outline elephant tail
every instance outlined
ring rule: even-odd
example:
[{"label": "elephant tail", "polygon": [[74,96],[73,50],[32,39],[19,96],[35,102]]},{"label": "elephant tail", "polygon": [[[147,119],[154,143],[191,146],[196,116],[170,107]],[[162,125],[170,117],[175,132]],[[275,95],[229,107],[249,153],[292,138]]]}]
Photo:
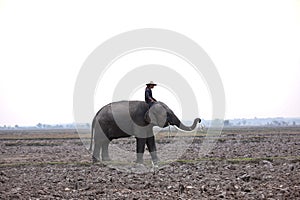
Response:
[{"label": "elephant tail", "polygon": [[95,117],[92,122],[91,131],[91,139],[89,151],[92,151],[93,142],[95,127],[95,123],[96,119],[95,121],[96,117]]}]

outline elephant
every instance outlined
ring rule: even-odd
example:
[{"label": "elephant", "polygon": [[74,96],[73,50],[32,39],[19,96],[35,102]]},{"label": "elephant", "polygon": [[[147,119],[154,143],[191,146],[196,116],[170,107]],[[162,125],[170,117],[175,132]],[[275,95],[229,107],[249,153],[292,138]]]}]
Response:
[{"label": "elephant", "polygon": [[92,152],[93,142],[94,138],[94,147],[92,157],[94,163],[100,161],[100,149],[102,161],[110,161],[108,150],[109,143],[114,139],[134,136],[136,139],[136,163],[143,163],[143,156],[146,144],[150,153],[153,163],[157,163],[158,161],[155,139],[153,132],[153,127],[158,126],[162,128],[172,125],[176,126],[180,129],[187,131],[191,131],[201,122],[201,118],[196,118],[190,127],[184,125],[167,105],[162,102],[155,102],[149,109],[149,105],[143,101],[120,101],[111,103],[101,108],[94,117],[92,123],[90,150]]}]

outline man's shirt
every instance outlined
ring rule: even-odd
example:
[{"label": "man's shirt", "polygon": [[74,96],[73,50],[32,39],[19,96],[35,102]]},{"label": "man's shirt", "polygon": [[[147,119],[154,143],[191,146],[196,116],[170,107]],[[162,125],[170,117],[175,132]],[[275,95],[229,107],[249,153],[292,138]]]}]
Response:
[{"label": "man's shirt", "polygon": [[152,90],[150,88],[146,87],[145,92],[145,99],[146,103],[150,104],[148,103],[152,102],[152,99],[154,99],[152,96]]}]

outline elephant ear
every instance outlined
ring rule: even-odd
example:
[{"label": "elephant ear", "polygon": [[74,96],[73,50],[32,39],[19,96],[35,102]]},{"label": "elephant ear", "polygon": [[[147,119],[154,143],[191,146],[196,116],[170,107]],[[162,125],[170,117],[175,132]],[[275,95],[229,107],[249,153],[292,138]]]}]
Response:
[{"label": "elephant ear", "polygon": [[165,109],[161,106],[159,104],[155,104],[157,105],[154,105],[146,112],[144,116],[144,120],[146,123],[161,127],[163,127],[165,125],[167,118],[167,113]]},{"label": "elephant ear", "polygon": [[144,118],[145,122],[148,124],[150,124],[151,120],[149,115],[149,111],[150,109],[145,113]]}]

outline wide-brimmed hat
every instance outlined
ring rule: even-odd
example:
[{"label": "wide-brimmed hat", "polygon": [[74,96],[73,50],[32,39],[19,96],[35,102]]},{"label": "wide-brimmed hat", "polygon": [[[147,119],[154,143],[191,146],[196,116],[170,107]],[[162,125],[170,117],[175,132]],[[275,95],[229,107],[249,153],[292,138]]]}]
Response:
[{"label": "wide-brimmed hat", "polygon": [[151,85],[156,86],[158,84],[156,84],[152,81],[151,81],[145,85]]}]

